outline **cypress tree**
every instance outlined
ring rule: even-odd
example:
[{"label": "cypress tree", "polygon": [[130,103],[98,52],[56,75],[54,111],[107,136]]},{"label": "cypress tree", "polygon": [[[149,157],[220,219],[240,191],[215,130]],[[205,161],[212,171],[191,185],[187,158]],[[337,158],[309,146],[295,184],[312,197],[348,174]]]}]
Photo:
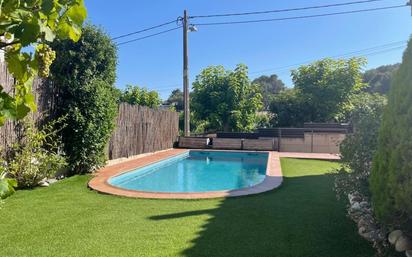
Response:
[{"label": "cypress tree", "polygon": [[408,46],[403,56],[403,60],[399,69],[394,76],[388,98],[388,104],[384,113],[379,135],[379,142],[378,149],[373,162],[373,167],[370,179],[370,187],[372,195],[372,202],[376,215],[380,221],[392,227],[397,227],[402,229],[406,232],[412,233],[412,40],[409,40]]}]

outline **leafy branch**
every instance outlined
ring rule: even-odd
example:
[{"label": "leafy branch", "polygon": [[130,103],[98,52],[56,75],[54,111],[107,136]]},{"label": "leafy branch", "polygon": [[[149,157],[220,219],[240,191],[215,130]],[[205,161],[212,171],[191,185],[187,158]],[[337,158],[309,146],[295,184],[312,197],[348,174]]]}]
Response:
[{"label": "leafy branch", "polygon": [[[15,79],[14,95],[3,91],[5,85],[0,85],[0,127],[7,119],[18,120],[23,118],[31,111],[36,110],[35,100],[32,92],[32,84],[35,76],[47,77],[49,72],[49,68],[56,56],[54,51],[48,45],[56,39],[69,39],[76,42],[80,39],[82,26],[87,14],[83,0],[39,0],[35,1],[25,0],[10,0],[4,1],[0,0],[0,35],[2,35],[0,41],[0,49],[4,50],[8,69]],[[31,45],[35,50],[34,54],[27,53],[24,49]]]}]

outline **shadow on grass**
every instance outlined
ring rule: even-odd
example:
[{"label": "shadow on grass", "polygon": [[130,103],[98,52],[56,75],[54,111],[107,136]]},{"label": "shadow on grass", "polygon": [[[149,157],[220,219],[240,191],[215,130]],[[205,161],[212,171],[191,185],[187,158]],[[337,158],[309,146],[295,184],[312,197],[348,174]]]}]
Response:
[{"label": "shadow on grass", "polygon": [[149,217],[153,220],[178,219],[196,215],[209,214],[211,217],[193,241],[191,247],[182,252],[182,256],[249,256],[306,257],[310,256],[317,257],[360,257],[373,256],[374,252],[368,243],[358,236],[355,225],[345,215],[344,203],[337,202],[332,188],[334,179],[332,175],[317,175],[311,176],[284,178],[283,186],[273,191],[253,196],[223,199],[219,208],[203,211],[194,211]]}]

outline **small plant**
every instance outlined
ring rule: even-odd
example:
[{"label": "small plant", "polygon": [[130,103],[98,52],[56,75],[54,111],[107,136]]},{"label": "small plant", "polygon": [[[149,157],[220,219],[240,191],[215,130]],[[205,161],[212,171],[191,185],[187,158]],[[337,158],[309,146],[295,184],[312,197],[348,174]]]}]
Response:
[{"label": "small plant", "polygon": [[17,181],[14,179],[13,179],[6,177],[7,173],[3,171],[0,175],[0,200],[3,199],[4,199],[11,195],[15,192],[15,188],[17,187]]},{"label": "small plant", "polygon": [[56,123],[62,123],[64,119],[59,119],[46,125],[40,130],[36,128],[33,121],[25,119],[22,124],[22,136],[17,143],[12,146],[7,156],[7,162],[5,168],[11,178],[16,180],[19,188],[31,188],[37,186],[40,181],[54,175],[66,165],[66,160],[60,150],[61,142],[57,131],[53,129]]}]

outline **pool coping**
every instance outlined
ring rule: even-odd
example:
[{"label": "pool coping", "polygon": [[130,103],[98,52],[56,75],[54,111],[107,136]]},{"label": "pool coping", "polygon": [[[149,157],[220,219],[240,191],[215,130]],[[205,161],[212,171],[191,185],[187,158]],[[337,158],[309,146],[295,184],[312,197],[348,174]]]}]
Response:
[{"label": "pool coping", "polygon": [[[87,185],[92,189],[101,193],[127,197],[136,198],[165,199],[198,199],[219,198],[243,196],[257,194],[269,191],[279,187],[282,183],[283,179],[280,161],[280,157],[303,158],[320,159],[335,160],[340,158],[335,155],[326,154],[289,153],[270,151],[257,151],[227,150],[193,149],[172,149],[159,152],[153,154],[107,166],[99,170]],[[182,154],[191,150],[198,151],[218,151],[241,152],[253,152],[268,153],[268,158],[266,174],[264,181],[254,186],[242,189],[218,191],[204,192],[191,192],[185,193],[181,192],[151,192],[125,189],[114,186],[108,183],[109,179],[124,173],[153,164],[166,159]]]}]

